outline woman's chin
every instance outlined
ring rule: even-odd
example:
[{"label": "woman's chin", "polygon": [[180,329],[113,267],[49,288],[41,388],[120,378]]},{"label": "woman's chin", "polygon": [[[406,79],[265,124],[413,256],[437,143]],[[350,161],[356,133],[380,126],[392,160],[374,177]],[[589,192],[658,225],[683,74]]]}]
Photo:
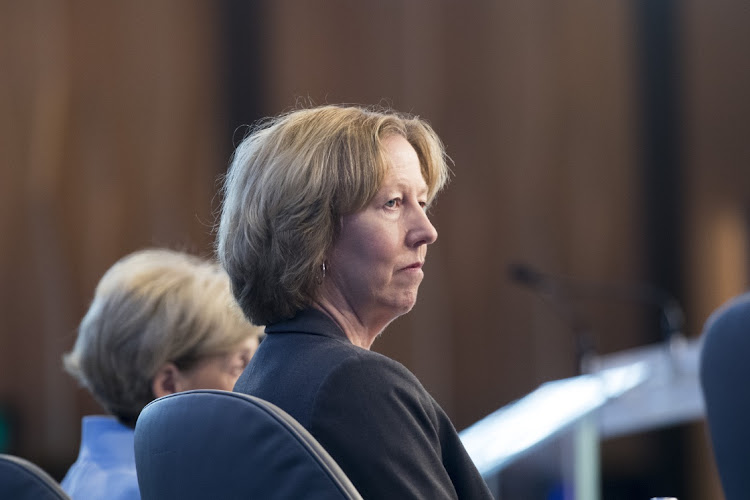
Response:
[{"label": "woman's chin", "polygon": [[392,319],[396,319],[396,318],[405,314],[411,311],[416,303],[417,296],[417,292],[416,291],[405,294],[390,304],[389,308],[392,313]]}]

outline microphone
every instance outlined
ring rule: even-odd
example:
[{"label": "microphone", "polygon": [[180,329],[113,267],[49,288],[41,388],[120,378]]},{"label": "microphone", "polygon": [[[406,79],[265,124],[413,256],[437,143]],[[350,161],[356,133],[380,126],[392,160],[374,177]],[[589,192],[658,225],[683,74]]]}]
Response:
[{"label": "microphone", "polygon": [[[536,293],[551,306],[552,310],[560,316],[575,336],[576,348],[576,363],[579,374],[588,372],[592,361],[596,356],[591,328],[571,302],[572,295],[562,290],[561,285],[557,280],[552,279],[524,264],[517,263],[510,265],[508,269],[511,280],[527,287]],[[547,301],[548,298],[555,299]]]},{"label": "microphone", "polygon": [[678,301],[666,291],[650,284],[626,285],[607,283],[593,283],[542,273],[523,263],[514,263],[509,266],[509,275],[512,281],[528,287],[538,293],[562,299],[593,299],[636,302],[654,306],[658,308],[661,318],[661,331],[664,340],[668,342],[677,334],[681,334],[684,326],[684,313]]},{"label": "microphone", "polygon": [[508,270],[511,280],[534,288],[540,285],[544,285],[546,281],[541,274],[524,264],[520,263],[509,264]]},{"label": "microphone", "polygon": [[512,281],[529,288],[543,298],[551,298],[557,312],[563,316],[576,335],[578,364],[581,373],[593,372],[595,355],[590,335],[590,331],[570,303],[574,300],[589,299],[624,301],[646,304],[657,307],[660,314],[661,332],[668,354],[675,369],[675,353],[685,341],[682,333],[684,322],[684,313],[678,301],[666,291],[652,285],[624,285],[608,283],[592,283],[543,273],[523,263],[513,263],[508,268],[509,276]]}]

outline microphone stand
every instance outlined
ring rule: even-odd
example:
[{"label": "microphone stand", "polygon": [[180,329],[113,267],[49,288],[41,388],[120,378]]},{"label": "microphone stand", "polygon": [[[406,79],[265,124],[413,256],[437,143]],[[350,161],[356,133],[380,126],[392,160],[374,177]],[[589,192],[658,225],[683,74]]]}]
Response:
[{"label": "microphone stand", "polygon": [[510,275],[512,281],[526,286],[538,296],[563,322],[570,330],[574,336],[575,346],[575,356],[577,375],[586,374],[596,356],[593,331],[591,327],[574,306],[571,300],[571,296],[563,291],[559,283],[553,280],[543,279],[541,274],[531,270],[528,266],[515,265],[509,267]]},{"label": "microphone stand", "polygon": [[543,298],[551,298],[553,307],[566,321],[576,335],[577,353],[580,373],[588,373],[593,370],[592,361],[596,357],[590,333],[590,329],[577,313],[571,304],[573,300],[593,299],[642,303],[658,307],[660,315],[660,328],[662,339],[674,369],[678,366],[674,358],[681,345],[686,344],[682,331],[684,323],[684,313],[677,300],[665,291],[651,285],[624,285],[605,283],[593,283],[542,273],[524,264],[518,263],[509,266],[509,275],[512,281],[526,286]]}]

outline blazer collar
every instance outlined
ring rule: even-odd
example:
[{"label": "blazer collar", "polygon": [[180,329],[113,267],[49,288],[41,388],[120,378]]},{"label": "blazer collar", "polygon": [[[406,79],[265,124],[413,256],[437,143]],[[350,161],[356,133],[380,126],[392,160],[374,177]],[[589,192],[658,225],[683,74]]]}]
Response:
[{"label": "blazer collar", "polygon": [[318,309],[309,308],[300,311],[292,318],[268,325],[265,329],[265,333],[269,334],[286,333],[305,333],[319,335],[348,342],[350,342],[348,338],[340,327],[327,315]]}]

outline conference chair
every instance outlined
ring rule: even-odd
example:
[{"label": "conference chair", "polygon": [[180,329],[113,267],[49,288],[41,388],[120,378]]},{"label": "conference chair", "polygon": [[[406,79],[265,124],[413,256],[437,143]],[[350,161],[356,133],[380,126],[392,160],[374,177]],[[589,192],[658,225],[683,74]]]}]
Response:
[{"label": "conference chair", "polygon": [[750,294],[745,294],[731,300],[715,311],[706,322],[703,333],[703,344],[700,357],[700,377],[706,408],[706,415],[714,457],[726,499],[730,500],[750,498]]},{"label": "conference chair", "polygon": [[43,470],[27,460],[19,457],[0,453],[0,499],[27,500],[70,500],[70,498],[56,481]]},{"label": "conference chair", "polygon": [[218,390],[192,390],[162,397],[148,404],[138,418],[135,431],[135,452],[138,481],[143,500],[220,498],[225,499],[361,499],[353,485],[335,462],[313,437],[297,422],[282,410],[268,402],[248,395]]}]

